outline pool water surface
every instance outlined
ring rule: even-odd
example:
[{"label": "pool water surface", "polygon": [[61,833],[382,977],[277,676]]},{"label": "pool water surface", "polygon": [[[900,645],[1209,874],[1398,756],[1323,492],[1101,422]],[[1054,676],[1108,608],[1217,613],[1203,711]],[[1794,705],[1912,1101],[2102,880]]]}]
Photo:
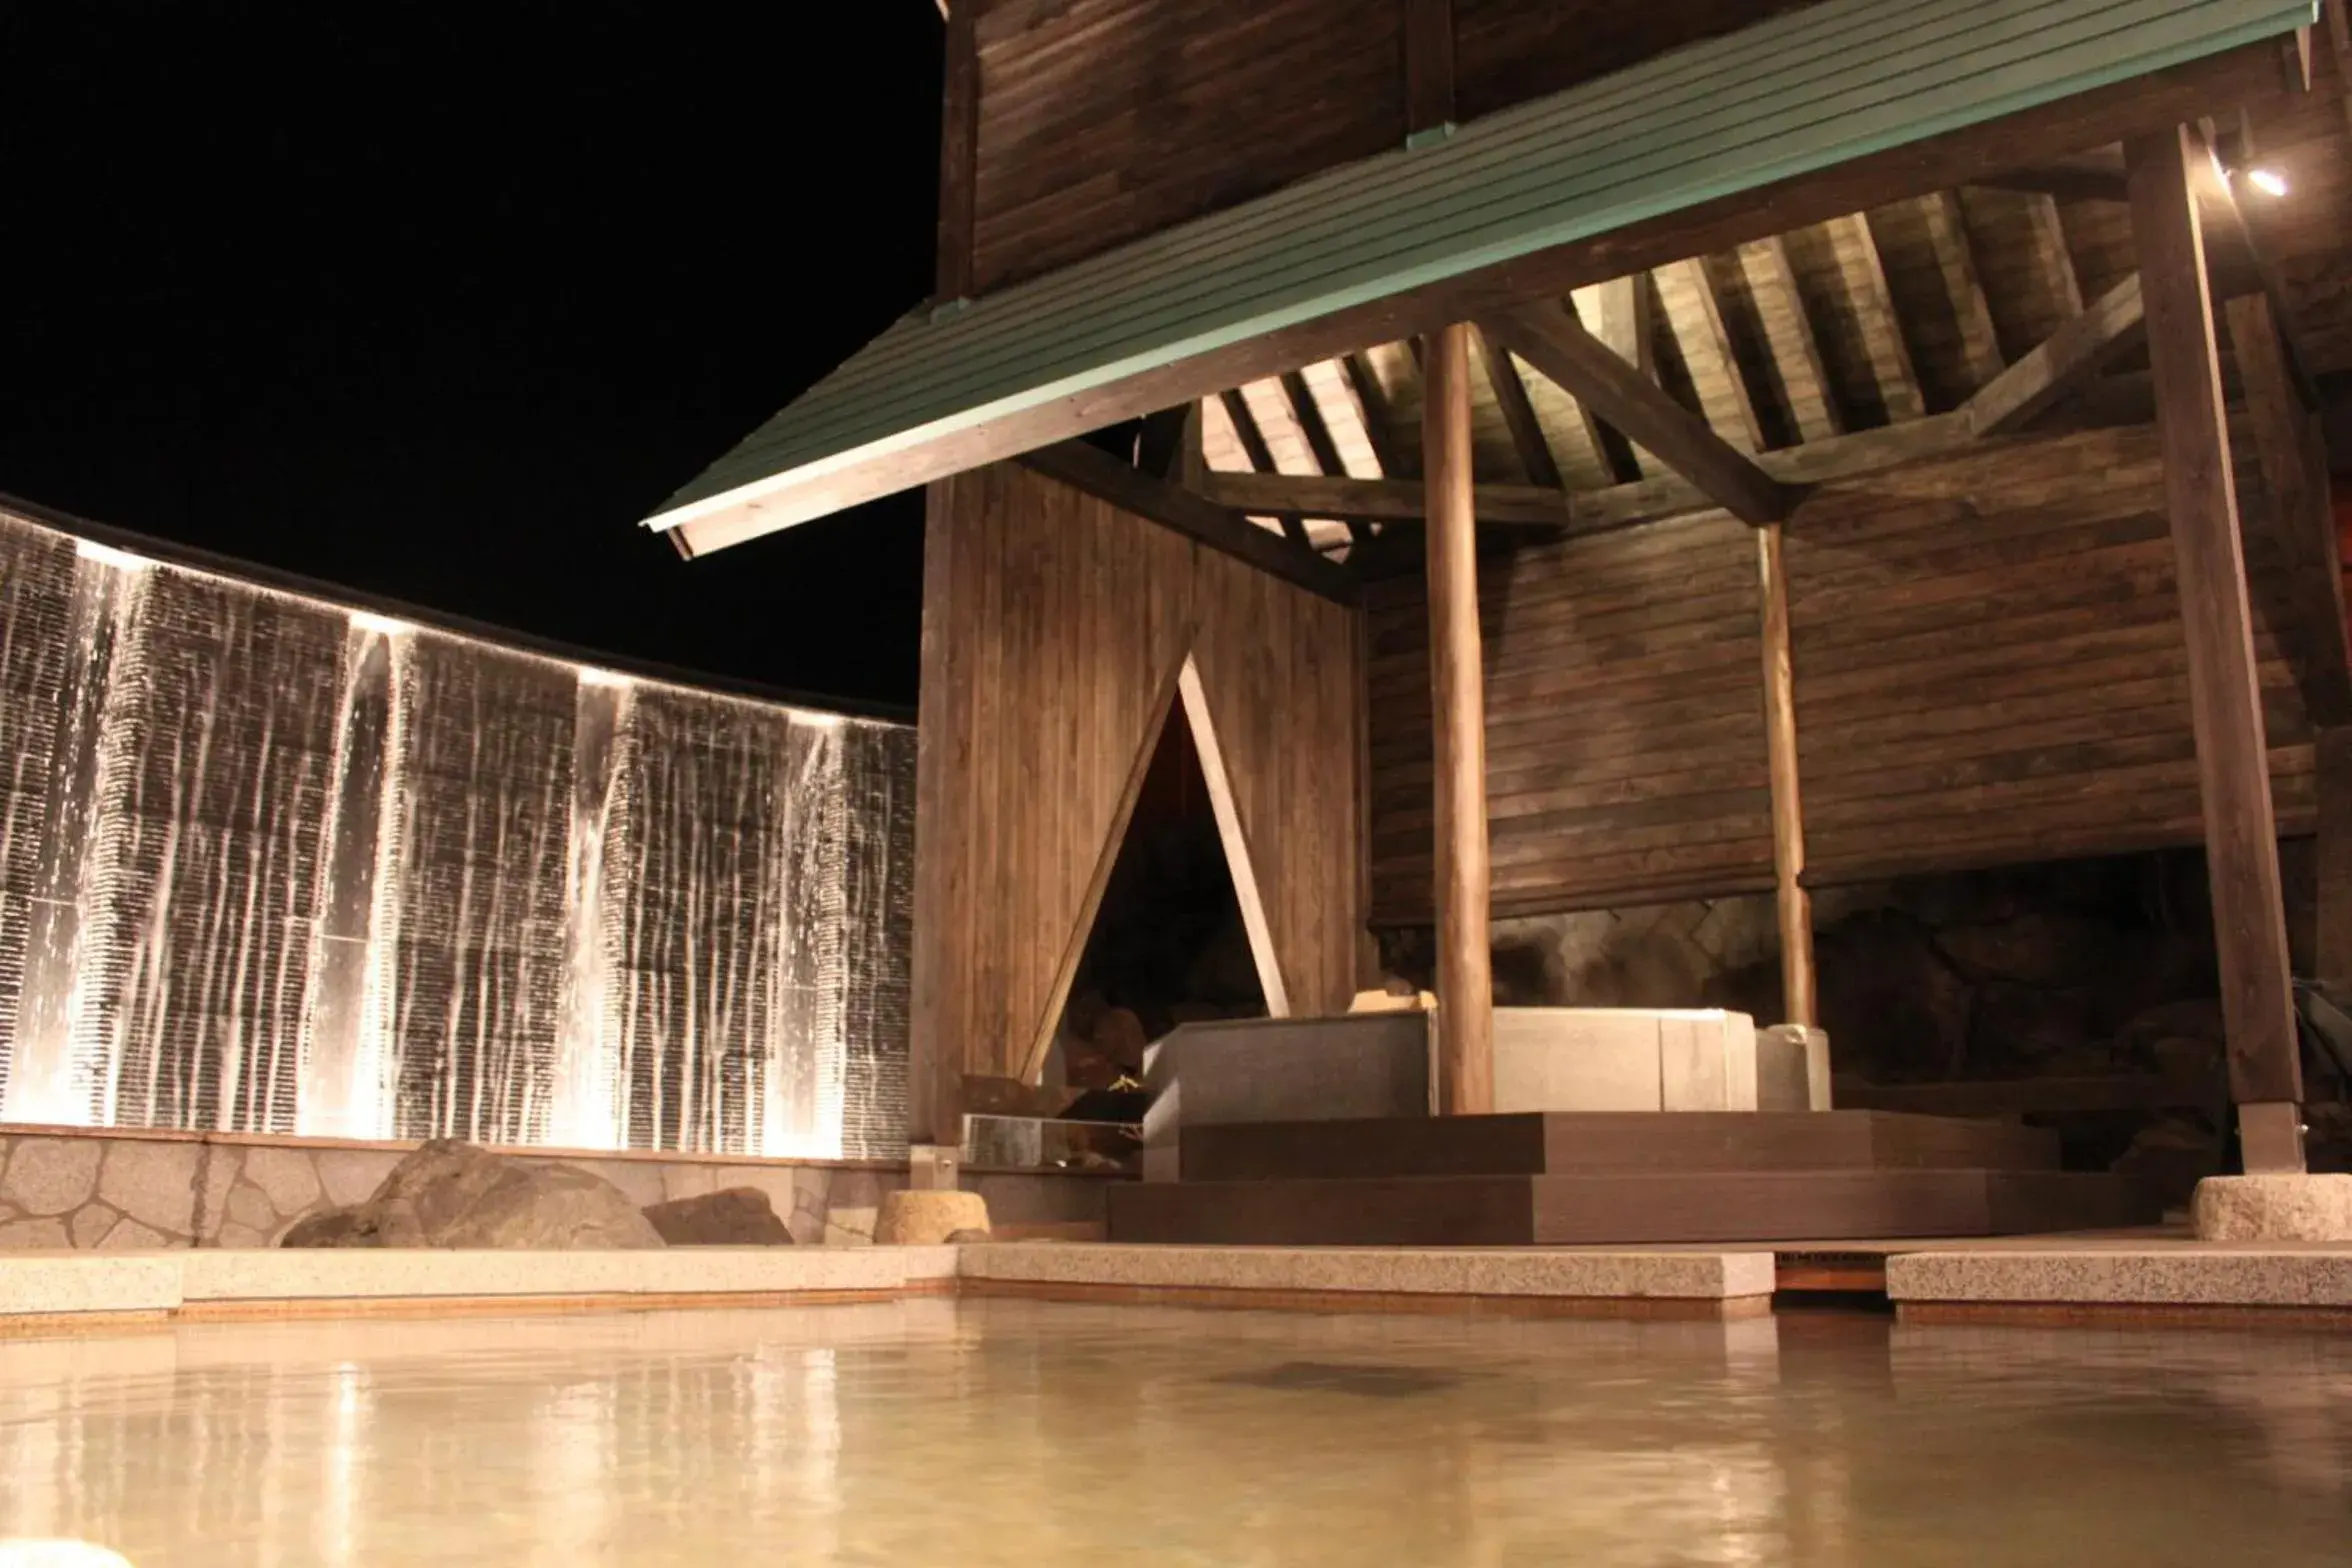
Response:
[{"label": "pool water surface", "polygon": [[120,1337],[0,1342],[0,1537],[85,1539],[149,1568],[406,1564],[1215,1565],[1914,1565],[2341,1564],[2352,1561],[2352,1342],[2324,1336],[1899,1328],[1878,1319],[1795,1316],[1725,1325],[1410,1318],[923,1301],[884,1306],[548,1318],[197,1326]]}]

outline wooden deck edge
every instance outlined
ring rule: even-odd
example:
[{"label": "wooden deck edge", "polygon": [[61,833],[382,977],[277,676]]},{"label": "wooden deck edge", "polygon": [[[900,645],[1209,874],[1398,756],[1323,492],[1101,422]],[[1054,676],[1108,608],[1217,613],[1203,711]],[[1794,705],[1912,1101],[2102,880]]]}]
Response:
[{"label": "wooden deck edge", "polygon": [[1897,1301],[1898,1323],[1908,1326],[1994,1326],[2036,1328],[2201,1329],[2295,1331],[2352,1331],[2352,1306],[2117,1302],[2001,1302]]},{"label": "wooden deck edge", "polygon": [[1331,1290],[1269,1289],[965,1278],[958,1293],[965,1298],[1030,1300],[1083,1304],[1309,1312],[1668,1321],[1733,1321],[1771,1316],[1769,1295],[1726,1298],[1612,1297],[1565,1297]]}]

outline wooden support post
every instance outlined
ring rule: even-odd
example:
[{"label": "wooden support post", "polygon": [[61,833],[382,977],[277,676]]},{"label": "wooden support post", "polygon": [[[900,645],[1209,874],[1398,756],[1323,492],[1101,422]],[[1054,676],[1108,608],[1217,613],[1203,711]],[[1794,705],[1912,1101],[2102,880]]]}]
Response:
[{"label": "wooden support post", "polygon": [[1818,1023],[1811,900],[1801,880],[1806,863],[1794,696],[1789,607],[1781,525],[1774,522],[1756,530],[1762,610],[1762,657],[1781,960],[1784,1022],[1812,1026]]},{"label": "wooden support post", "polygon": [[2192,159],[2206,156],[2186,127],[2132,141],[2127,150],[2127,178],[2145,298],[2150,353],[2183,619],[2232,1090],[2239,1107],[2242,1154],[2248,1172],[2300,1172],[2305,1168],[2300,1127],[2301,1077],[2268,757],[2203,241],[2194,192]]},{"label": "wooden support post", "polygon": [[2352,727],[2319,729],[2316,736],[2317,828],[2317,938],[2315,946],[2316,979],[2339,1001],[2352,1001]]},{"label": "wooden support post", "polygon": [[1493,1106],[1493,1031],[1490,939],[1490,873],[1485,767],[1484,688],[1475,545],[1469,366],[1471,328],[1456,324],[1431,337],[1425,345],[1424,456],[1427,491],[1426,541],[1432,669],[1440,1109],[1448,1115],[1489,1114]]}]

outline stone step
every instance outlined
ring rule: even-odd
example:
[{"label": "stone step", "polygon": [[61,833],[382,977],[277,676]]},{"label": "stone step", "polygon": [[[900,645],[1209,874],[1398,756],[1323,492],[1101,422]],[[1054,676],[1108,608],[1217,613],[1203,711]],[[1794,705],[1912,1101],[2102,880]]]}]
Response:
[{"label": "stone step", "polygon": [[1152,1183],[1116,1186],[1109,1193],[1109,1237],[1113,1242],[1249,1245],[1480,1246],[1789,1242],[2008,1235],[2122,1227],[2155,1222],[2158,1207],[2127,1178],[2054,1171],[1864,1170],[1420,1177]]},{"label": "stone step", "polygon": [[2056,1170],[2060,1156],[2055,1132],[2009,1123],[1864,1111],[1571,1113],[1184,1126],[1181,1138],[1181,1174],[1186,1182],[1349,1178],[1902,1169]]}]

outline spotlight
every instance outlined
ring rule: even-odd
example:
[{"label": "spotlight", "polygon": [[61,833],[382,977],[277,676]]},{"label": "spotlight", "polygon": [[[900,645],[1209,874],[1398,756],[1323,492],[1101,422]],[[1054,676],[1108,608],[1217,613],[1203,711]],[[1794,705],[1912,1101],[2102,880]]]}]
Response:
[{"label": "spotlight", "polygon": [[77,539],[76,552],[79,558],[126,571],[145,569],[153,564],[150,560],[127,551],[86,539]]},{"label": "spotlight", "polygon": [[624,688],[633,684],[629,677],[608,671],[591,667],[582,667],[579,676],[580,684],[586,687],[601,688]]},{"label": "spotlight", "polygon": [[352,611],[349,618],[349,623],[353,629],[371,633],[379,633],[390,636],[413,631],[413,627],[405,622],[369,611]]},{"label": "spotlight", "polygon": [[2289,184],[2279,172],[2268,168],[2256,168],[2246,172],[2246,178],[2249,184],[2271,198],[2281,198],[2288,194]]}]

